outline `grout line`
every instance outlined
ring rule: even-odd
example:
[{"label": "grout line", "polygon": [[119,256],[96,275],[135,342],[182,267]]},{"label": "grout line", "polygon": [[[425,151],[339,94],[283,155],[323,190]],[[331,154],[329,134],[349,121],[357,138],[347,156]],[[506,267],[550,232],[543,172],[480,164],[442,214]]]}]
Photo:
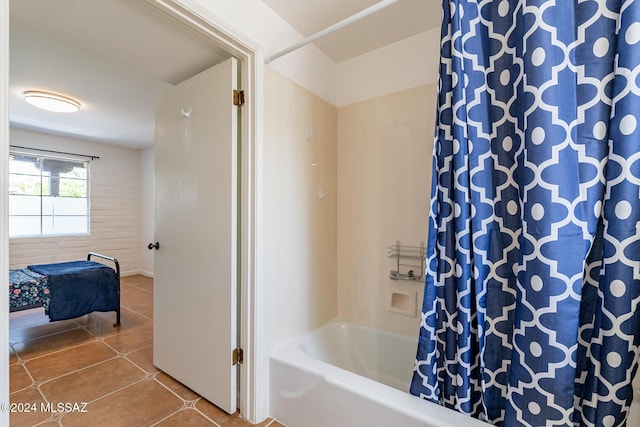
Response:
[{"label": "grout line", "polygon": [[[26,359],[19,358],[22,360],[23,364],[29,362],[45,357],[59,353],[67,350],[76,348],[81,346],[87,344],[100,341],[100,339],[94,336],[91,340],[78,344],[74,344],[64,348],[50,351],[32,358]],[[14,353],[16,353],[14,349]]]},{"label": "grout line", "polygon": [[[163,371],[160,371],[154,375],[153,380],[154,380],[160,385],[176,396],[179,399],[183,402],[183,408],[180,409],[184,409],[184,406],[188,401],[180,396],[176,392],[160,381],[156,378],[157,374]],[[165,375],[167,375],[168,376],[169,375],[165,373]]]},{"label": "grout line", "polygon": [[[129,358],[128,356],[139,351],[146,349],[149,347],[152,347],[152,344],[145,346],[135,350],[133,350],[125,354],[124,355],[124,356],[129,362],[142,371],[146,374],[156,374],[159,372],[149,372],[147,371],[141,366]],[[111,348],[109,345],[105,343],[105,344]]]},{"label": "grout line", "polygon": [[[44,402],[49,402],[41,389],[41,385],[46,384],[72,374],[77,374],[99,365],[121,357],[145,374],[144,377],[124,386],[98,397],[87,403],[93,404],[121,391],[147,380],[152,380],[170,392],[183,402],[182,407],[153,425],[157,425],[182,411],[192,409],[210,422],[212,427],[221,427],[219,423],[196,407],[197,402],[205,399],[195,392],[198,397],[192,400],[186,400],[176,392],[156,378],[160,371],[153,373],[147,372],[143,367],[128,358],[132,354],[151,347],[152,343],[125,353],[119,351],[105,341],[127,330],[126,328],[114,328],[113,332],[109,332],[100,336],[90,330],[90,323],[81,323],[74,319],[70,319],[78,326],[69,325],[69,329],[11,343],[10,346],[17,361],[14,364],[23,366],[32,382],[32,384],[20,391],[30,388],[36,389]],[[25,363],[40,359],[44,357],[80,347],[95,342],[100,342],[116,354],[111,357],[100,361],[45,380],[37,383]],[[77,329],[84,329],[90,336],[89,340],[44,353],[33,358],[25,359],[15,350],[14,344],[25,343],[44,338],[58,335]],[[52,415],[36,425],[40,426],[49,425],[53,423],[61,427],[64,425],[63,420],[65,413]],[[122,308],[124,312],[136,315],[143,319],[153,322],[153,318],[145,315],[128,306],[123,304]],[[123,281],[123,284],[135,291],[141,291],[152,296],[154,290],[148,290]],[[272,426],[276,420],[272,419],[265,427]],[[47,325],[40,323],[35,323],[32,327]],[[31,327],[26,325],[19,328],[13,328],[17,330]],[[101,323],[103,319],[99,317],[95,319]],[[234,418],[247,421],[236,415]]]},{"label": "grout line", "polygon": [[146,348],[150,346],[146,346],[144,347],[140,349],[134,350],[123,355],[122,357],[124,358],[135,367],[139,369],[141,371],[147,376],[152,375],[155,380],[155,376],[160,372],[149,372],[127,357],[131,354]]},{"label": "grout line", "polygon": [[[200,397],[193,400],[188,401],[180,396],[176,392],[160,381],[154,377],[154,380],[181,400],[183,401],[183,406],[178,412],[182,411],[182,410],[186,409],[184,405],[190,402],[193,402],[193,406],[190,407],[201,415],[214,424],[214,426],[221,427],[218,423],[205,414],[196,407],[196,403],[200,400],[205,399],[194,391],[194,393]],[[164,373],[171,378],[168,374]],[[184,384],[180,383],[185,387]],[[176,381],[178,380],[173,379]]]},{"label": "grout line", "polygon": [[198,401],[203,399],[205,398],[201,397],[197,399],[196,399],[194,404],[193,409],[208,420],[212,422],[214,426],[221,427],[218,423],[205,414],[200,410],[198,409],[196,405]]},{"label": "grout line", "polygon": [[39,424],[35,424],[34,427],[41,426],[43,426],[51,423],[54,422],[58,425],[62,427],[63,427],[60,421],[60,420],[55,418],[55,415],[52,415],[51,417],[38,423]]},{"label": "grout line", "polygon": [[38,384],[34,379],[31,374],[28,370],[24,365],[21,365],[22,367],[29,377],[31,381],[31,384],[21,389],[16,390],[12,392],[10,392],[10,395],[13,394],[23,391],[30,388],[35,388],[39,390],[38,388]]},{"label": "grout line", "polygon": [[165,421],[182,411],[185,408],[181,408],[176,411],[158,421],[150,426],[151,427],[157,426],[159,424]]},{"label": "grout line", "polygon": [[84,367],[58,376],[57,377],[53,377],[38,383],[38,387],[37,385],[38,390],[41,385],[60,379],[71,374],[78,373],[89,369],[112,360],[119,358],[120,357],[116,354],[115,356],[109,358]]},{"label": "grout line", "polygon": [[149,317],[142,313],[136,310],[125,305],[121,305],[121,308],[124,308],[131,312],[148,320],[153,320],[153,318]]},{"label": "grout line", "polygon": [[[103,395],[94,399],[90,401],[87,401],[87,406],[98,401],[114,394],[141,382],[147,380],[146,377],[145,377],[132,383]],[[62,425],[62,420],[66,413],[62,413],[61,420],[60,418],[60,422]]]},{"label": "grout line", "polygon": [[[84,329],[78,323],[74,321],[75,322],[77,326],[68,329],[39,336],[21,340],[21,341],[12,342],[11,344],[14,345],[30,341],[38,340],[39,339],[61,334],[64,333],[78,329]],[[36,326],[41,326],[39,325],[33,325]]]},{"label": "grout line", "polygon": [[[17,358],[17,362],[13,363],[15,364],[24,363],[24,361],[20,356],[15,350],[13,347],[13,344],[10,344],[9,347],[9,352],[10,354],[12,350],[13,351],[13,355]],[[10,362],[10,366],[12,365]]]},{"label": "grout line", "polygon": [[154,292],[147,289],[145,289],[134,284],[125,283],[125,285],[147,293],[151,294]]},{"label": "grout line", "polygon": [[96,402],[107,397],[126,389],[141,382],[148,380],[146,377],[142,378],[122,387],[107,393],[92,400],[86,402],[88,405]]},{"label": "grout line", "polygon": [[[42,391],[40,389],[40,384],[38,384],[35,388],[40,395],[44,402],[49,403],[51,402],[46,398],[46,397]],[[53,413],[48,419],[47,420],[51,419],[53,417]]]}]

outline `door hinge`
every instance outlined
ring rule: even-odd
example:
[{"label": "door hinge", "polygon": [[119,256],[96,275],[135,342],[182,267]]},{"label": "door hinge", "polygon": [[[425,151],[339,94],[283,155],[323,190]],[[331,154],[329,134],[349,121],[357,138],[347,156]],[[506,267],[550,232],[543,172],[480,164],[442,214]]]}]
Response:
[{"label": "door hinge", "polygon": [[240,348],[235,348],[232,352],[232,366],[243,363],[243,350]]},{"label": "door hinge", "polygon": [[239,107],[243,105],[245,101],[244,91],[240,90],[233,90],[233,103],[234,105]]}]

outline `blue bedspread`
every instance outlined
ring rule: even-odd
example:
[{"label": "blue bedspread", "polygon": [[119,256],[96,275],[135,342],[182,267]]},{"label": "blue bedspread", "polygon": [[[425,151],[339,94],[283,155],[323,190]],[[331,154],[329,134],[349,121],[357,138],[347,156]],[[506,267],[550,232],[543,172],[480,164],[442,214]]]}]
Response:
[{"label": "blue bedspread", "polygon": [[78,317],[93,311],[119,311],[119,286],[116,272],[111,268],[101,263],[89,261],[73,261],[63,263],[32,265],[28,266],[29,269],[47,277],[50,295],[49,318],[53,321]]}]

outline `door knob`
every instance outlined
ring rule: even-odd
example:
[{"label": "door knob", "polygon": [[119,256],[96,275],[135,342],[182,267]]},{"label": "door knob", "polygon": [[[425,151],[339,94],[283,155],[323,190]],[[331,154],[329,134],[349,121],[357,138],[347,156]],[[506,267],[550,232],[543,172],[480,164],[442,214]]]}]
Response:
[{"label": "door knob", "polygon": [[153,250],[155,248],[157,251],[159,248],[159,242],[155,242],[155,245],[154,243],[150,243],[148,244],[148,248],[149,250]]}]

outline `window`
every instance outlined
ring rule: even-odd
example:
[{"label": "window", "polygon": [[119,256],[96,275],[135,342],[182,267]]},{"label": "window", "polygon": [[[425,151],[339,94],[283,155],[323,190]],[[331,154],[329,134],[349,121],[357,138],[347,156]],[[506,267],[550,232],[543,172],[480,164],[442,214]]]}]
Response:
[{"label": "window", "polygon": [[9,237],[89,234],[88,166],[87,162],[26,154],[11,153],[9,164]]}]

